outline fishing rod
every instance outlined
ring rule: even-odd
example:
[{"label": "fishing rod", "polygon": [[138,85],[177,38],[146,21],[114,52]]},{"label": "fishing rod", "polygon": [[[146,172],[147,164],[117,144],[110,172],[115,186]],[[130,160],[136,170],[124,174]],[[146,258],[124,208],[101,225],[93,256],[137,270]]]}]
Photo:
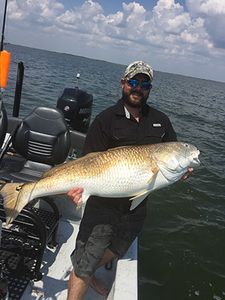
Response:
[{"label": "fishing rod", "polygon": [[6,20],[7,6],[8,0],[5,0],[4,14],[3,19],[2,29],[1,38],[1,44],[0,51],[3,51],[4,47],[4,38],[5,26]]},{"label": "fishing rod", "polygon": [[[11,141],[12,136],[16,129],[14,128],[7,139],[5,139],[5,135],[7,130],[7,124],[8,122],[7,113],[4,107],[3,100],[4,92],[6,88],[7,84],[10,61],[11,53],[5,50],[4,49],[4,37],[6,20],[8,0],[5,0],[5,4],[3,20],[1,37],[0,52],[0,147],[2,146],[0,154],[0,162]],[[18,117],[19,111],[20,102],[22,85],[23,77],[23,73],[24,69],[22,61],[19,66],[17,77],[16,88],[13,111],[13,117]],[[3,145],[3,140],[5,142]]]},{"label": "fishing rod", "polygon": [[5,5],[3,21],[2,29],[2,33],[0,49],[0,130],[0,148],[5,138],[5,134],[7,129],[7,116],[3,103],[3,97],[4,91],[7,85],[8,73],[10,61],[10,53],[4,50],[3,51],[4,45],[4,34],[6,18],[7,4],[7,0],[5,0]]},{"label": "fishing rod", "polygon": [[[4,50],[5,27],[6,23],[7,9],[8,0],[5,0],[4,14],[3,19],[1,38],[0,51],[0,113],[1,113],[1,109],[4,91],[7,85],[8,75],[9,68],[11,55],[10,52]],[[13,117],[18,117],[19,113],[20,102],[21,96],[22,87],[24,71],[24,67],[22,62],[20,62],[18,66],[18,71],[17,76],[16,87],[14,103],[13,112]],[[0,116],[0,124],[1,122],[1,115]]]},{"label": "fishing rod", "polygon": [[1,37],[0,54],[0,83],[1,93],[2,94],[7,85],[8,73],[10,61],[10,52],[4,50],[4,37],[6,18],[7,8],[8,0],[5,0],[4,14],[3,18],[2,31]]}]

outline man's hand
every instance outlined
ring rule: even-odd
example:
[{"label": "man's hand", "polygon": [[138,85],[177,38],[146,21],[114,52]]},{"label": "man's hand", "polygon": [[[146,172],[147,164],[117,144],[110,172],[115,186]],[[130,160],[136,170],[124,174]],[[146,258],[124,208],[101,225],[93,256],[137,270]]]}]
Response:
[{"label": "man's hand", "polygon": [[189,168],[187,173],[185,174],[184,175],[181,179],[182,180],[186,180],[191,174],[193,172],[193,168]]},{"label": "man's hand", "polygon": [[79,205],[81,201],[83,190],[83,188],[74,188],[70,190],[69,191],[67,194],[76,205]]}]

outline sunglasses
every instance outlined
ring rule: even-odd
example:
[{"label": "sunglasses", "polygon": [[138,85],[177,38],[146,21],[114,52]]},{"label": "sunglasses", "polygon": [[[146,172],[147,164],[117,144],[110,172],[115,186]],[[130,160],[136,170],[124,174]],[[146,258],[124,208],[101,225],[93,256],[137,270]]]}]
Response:
[{"label": "sunglasses", "polygon": [[152,86],[151,81],[139,81],[135,79],[130,79],[126,81],[128,85],[132,88],[137,88],[139,85],[142,89],[147,90],[148,90],[152,88]]}]

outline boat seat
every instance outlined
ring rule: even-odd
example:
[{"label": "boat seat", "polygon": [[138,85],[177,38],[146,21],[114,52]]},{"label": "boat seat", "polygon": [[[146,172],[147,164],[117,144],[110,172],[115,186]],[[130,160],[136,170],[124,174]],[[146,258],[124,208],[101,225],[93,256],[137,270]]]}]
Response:
[{"label": "boat seat", "polygon": [[[0,179],[2,183],[13,182],[26,182],[38,180],[44,172],[53,166],[64,162],[68,155],[70,148],[70,133],[62,113],[56,109],[44,107],[36,107],[18,126],[11,139],[12,147],[4,156],[1,162]],[[40,269],[46,244],[51,247],[56,246],[56,236],[60,215],[57,207],[52,198],[49,196],[35,199],[28,203],[14,221],[9,229],[3,227],[2,244],[0,250],[0,260],[5,260],[6,270],[7,274],[11,272],[19,278],[26,276],[26,278],[39,280],[41,277]],[[5,219],[5,214],[3,204],[3,200],[1,197],[0,202],[0,218],[4,223]],[[12,260],[16,261],[14,265],[7,263]],[[23,267],[23,271],[21,271],[21,262]],[[21,246],[17,246],[19,240]]]},{"label": "boat seat", "polygon": [[[15,152],[14,155],[6,156],[1,164],[0,179],[9,182],[27,182],[36,180],[40,178],[44,172],[53,166],[64,162],[68,155],[70,147],[70,133],[66,123],[62,114],[59,110],[53,108],[41,107],[36,107],[21,123],[12,137],[12,145]],[[10,162],[10,168],[9,165],[9,160]]]}]

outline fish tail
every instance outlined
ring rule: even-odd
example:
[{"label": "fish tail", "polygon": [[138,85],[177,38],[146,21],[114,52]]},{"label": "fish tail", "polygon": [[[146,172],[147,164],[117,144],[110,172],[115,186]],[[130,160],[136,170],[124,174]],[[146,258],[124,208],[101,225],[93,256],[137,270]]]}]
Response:
[{"label": "fish tail", "polygon": [[13,222],[20,212],[24,207],[31,199],[32,192],[35,186],[35,183],[26,183],[28,184],[20,183],[9,183],[4,185],[0,192],[3,197],[5,211],[6,217],[6,224],[9,224]]}]

